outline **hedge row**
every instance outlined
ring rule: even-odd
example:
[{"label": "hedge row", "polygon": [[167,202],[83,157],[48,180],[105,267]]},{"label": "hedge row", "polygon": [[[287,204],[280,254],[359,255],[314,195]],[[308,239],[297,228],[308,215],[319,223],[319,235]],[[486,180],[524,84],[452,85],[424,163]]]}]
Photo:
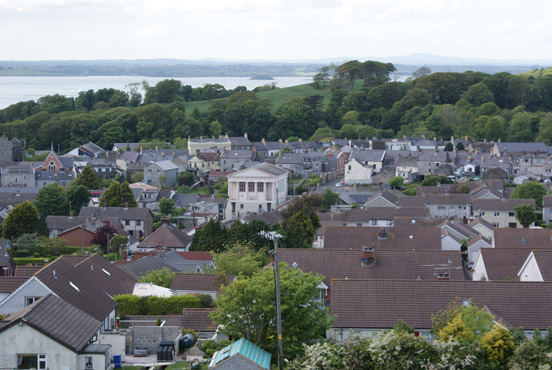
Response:
[{"label": "hedge row", "polygon": [[120,315],[162,315],[181,314],[184,308],[206,308],[212,306],[212,300],[202,296],[188,295],[177,295],[166,298],[152,296],[144,297],[140,297],[129,294],[115,296],[114,299],[118,304],[117,309]]},{"label": "hedge row", "polygon": [[13,259],[16,263],[16,265],[24,265],[31,264],[42,265],[46,264],[52,260],[56,258],[56,257],[51,258],[45,257],[41,257],[37,258],[33,257],[23,258],[17,258],[17,257]]},{"label": "hedge row", "polygon": [[29,257],[33,256],[36,257],[36,255],[41,256],[57,256],[62,255],[73,254],[80,250],[80,247],[67,246],[63,247],[47,246],[39,246],[35,252],[27,249],[19,249],[15,248],[14,252],[14,257]]}]

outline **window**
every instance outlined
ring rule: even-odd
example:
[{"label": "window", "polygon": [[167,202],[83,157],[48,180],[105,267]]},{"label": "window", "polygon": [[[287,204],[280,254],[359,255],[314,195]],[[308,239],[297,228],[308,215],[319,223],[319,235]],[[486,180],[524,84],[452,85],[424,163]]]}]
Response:
[{"label": "window", "polygon": [[240,204],[240,209],[244,209],[244,204]]},{"label": "window", "polygon": [[125,220],[125,226],[129,226],[130,224],[130,220]]},{"label": "window", "polygon": [[495,222],[493,222],[492,225],[497,228],[499,227],[499,223]]},{"label": "window", "polygon": [[480,216],[485,216],[485,212],[483,211],[481,211],[480,214]]},{"label": "window", "polygon": [[141,220],[137,220],[135,221],[136,225],[137,226],[141,226]]},{"label": "window", "polygon": [[48,166],[49,171],[55,171],[55,164],[52,160],[49,164],[49,168]]},{"label": "window", "polygon": [[373,225],[377,225],[377,220],[371,220],[371,224]]},{"label": "window", "polygon": [[28,306],[32,304],[37,301],[37,300],[41,298],[42,297],[25,297],[25,306]]},{"label": "window", "polygon": [[47,369],[46,364],[46,354],[18,354],[18,364],[17,369]]},{"label": "window", "polygon": [[258,182],[257,185],[257,191],[260,192],[264,192],[264,183],[260,182]]},{"label": "window", "polygon": [[239,191],[241,192],[245,192],[245,182],[240,182],[239,185]]},{"label": "window", "polygon": [[92,356],[85,356],[85,369],[93,369],[93,365]]},{"label": "window", "polygon": [[350,164],[348,167],[349,172],[350,171],[352,167]]},{"label": "window", "polygon": [[454,211],[455,209],[455,207],[453,206],[449,206],[449,210]]},{"label": "window", "polygon": [[248,191],[251,192],[255,192],[255,183],[253,182],[249,182],[248,185]]},{"label": "window", "polygon": [[496,211],[495,210],[494,215],[495,217],[499,217],[500,216],[500,212]]},{"label": "window", "polygon": [[515,217],[515,212],[509,212],[509,217]]}]

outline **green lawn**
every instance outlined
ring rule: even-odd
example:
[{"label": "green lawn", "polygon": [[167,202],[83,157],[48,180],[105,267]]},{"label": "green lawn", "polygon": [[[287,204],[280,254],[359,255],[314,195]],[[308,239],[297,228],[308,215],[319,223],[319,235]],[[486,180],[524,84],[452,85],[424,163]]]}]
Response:
[{"label": "green lawn", "polygon": [[323,96],[324,100],[324,106],[328,103],[330,99],[331,93],[329,88],[322,90],[318,90],[314,88],[309,84],[304,84],[285,88],[265,91],[257,93],[260,98],[269,100],[273,102],[273,109],[275,110],[282,105],[284,101],[293,97],[298,96],[306,97],[308,96],[319,95]]},{"label": "green lawn", "polygon": [[[184,369],[189,370],[190,368],[190,363],[185,361],[183,362],[178,362],[174,364],[167,367],[166,370],[182,370]],[[208,364],[207,362],[199,364],[201,365],[200,369],[203,370],[208,368]]]},{"label": "green lawn", "polygon": [[[324,99],[324,106],[329,102],[331,94],[329,87],[323,90],[314,89],[310,84],[305,84],[284,88],[259,92],[257,95],[262,99],[266,99],[272,101],[273,105],[273,110],[275,110],[283,104],[283,102],[290,98],[297,96],[308,97],[306,96],[321,95]],[[208,101],[204,100],[204,101],[185,102],[186,112],[192,112],[196,106],[200,112],[206,112],[211,103],[217,100]]]}]

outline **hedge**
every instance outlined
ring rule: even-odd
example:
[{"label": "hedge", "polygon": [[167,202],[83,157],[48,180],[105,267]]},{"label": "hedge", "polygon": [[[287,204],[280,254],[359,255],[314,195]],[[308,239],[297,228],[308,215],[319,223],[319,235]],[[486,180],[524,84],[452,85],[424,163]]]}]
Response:
[{"label": "hedge", "polygon": [[115,296],[114,299],[118,304],[117,309],[120,315],[162,315],[181,314],[184,307],[185,308],[207,308],[207,300],[200,299],[200,296],[192,295],[177,295],[166,298],[153,296],[144,297],[140,297],[129,294]]},{"label": "hedge", "polygon": [[25,265],[30,264],[43,265],[47,263],[56,258],[56,257],[51,258],[45,257],[41,257],[35,258],[37,257],[33,257],[17,258],[17,257],[13,259],[16,263],[16,265]]}]

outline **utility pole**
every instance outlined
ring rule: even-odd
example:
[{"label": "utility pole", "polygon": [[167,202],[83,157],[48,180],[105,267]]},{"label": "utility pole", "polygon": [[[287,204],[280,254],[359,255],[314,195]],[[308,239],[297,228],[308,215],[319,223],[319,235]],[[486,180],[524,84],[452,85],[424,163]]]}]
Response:
[{"label": "utility pole", "polygon": [[283,236],[273,231],[268,232],[266,231],[262,231],[258,234],[267,239],[273,240],[274,244],[274,249],[273,253],[274,259],[275,290],[276,302],[277,339],[278,351],[278,360],[279,370],[283,370],[283,352],[282,337],[281,314],[280,292],[279,275],[279,268],[278,245],[279,240]]}]

